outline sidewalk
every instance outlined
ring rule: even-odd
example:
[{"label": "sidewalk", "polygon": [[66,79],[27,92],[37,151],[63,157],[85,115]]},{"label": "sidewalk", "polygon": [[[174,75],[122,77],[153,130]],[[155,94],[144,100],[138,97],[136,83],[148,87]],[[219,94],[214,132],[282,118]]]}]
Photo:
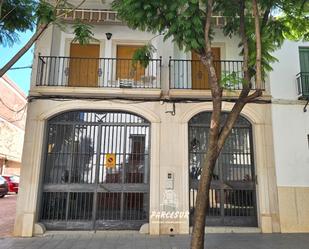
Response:
[{"label": "sidewalk", "polygon": [[[87,249],[189,249],[190,237],[186,235],[177,235],[173,237],[167,236],[155,236],[143,235],[136,232],[113,232],[85,233],[75,232],[77,233],[55,234],[48,234],[43,237],[29,238],[0,238],[0,249]],[[309,234],[206,234],[206,241],[207,249],[309,249]]]},{"label": "sidewalk", "polygon": [[0,238],[13,236],[12,235],[14,225],[15,217],[16,204],[17,196],[14,192],[14,194],[7,195],[3,198],[0,201]]}]

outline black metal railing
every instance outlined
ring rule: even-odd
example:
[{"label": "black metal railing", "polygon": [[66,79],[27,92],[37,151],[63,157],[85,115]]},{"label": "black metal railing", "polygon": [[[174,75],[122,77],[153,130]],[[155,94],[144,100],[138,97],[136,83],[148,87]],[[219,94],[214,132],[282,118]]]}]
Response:
[{"label": "black metal railing", "polygon": [[39,56],[36,83],[37,86],[51,86],[74,87],[92,87],[115,88],[152,88],[157,89],[161,88],[161,59],[150,59],[148,65],[145,67],[140,64],[135,62],[131,59],[109,58],[81,58],[69,57],[47,56]]},{"label": "black metal railing", "polygon": [[[169,80],[170,89],[187,89],[206,90],[210,89],[208,74],[206,68],[201,61],[197,60],[170,59],[169,64]],[[236,60],[222,60],[218,61],[214,61],[216,72],[221,85],[226,89],[237,90],[241,90],[243,81],[243,69],[242,71],[243,62]],[[254,82],[252,82],[252,89],[256,89]]]},{"label": "black metal railing", "polygon": [[305,98],[309,98],[309,72],[301,72],[296,75],[297,81],[298,95]]}]

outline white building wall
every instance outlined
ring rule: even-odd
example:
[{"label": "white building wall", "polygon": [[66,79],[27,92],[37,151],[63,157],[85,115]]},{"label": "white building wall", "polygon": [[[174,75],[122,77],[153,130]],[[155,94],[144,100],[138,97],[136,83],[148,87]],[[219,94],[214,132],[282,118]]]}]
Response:
[{"label": "white building wall", "polygon": [[[38,214],[37,203],[41,189],[40,180],[42,176],[42,165],[44,157],[42,149],[45,133],[44,129],[47,119],[54,115],[65,111],[86,109],[93,110],[122,110],[140,115],[151,121],[151,132],[150,193],[149,233],[154,234],[169,234],[171,227],[175,233],[189,233],[189,217],[187,216],[175,220],[153,217],[153,212],[164,211],[165,194],[169,191],[166,186],[167,173],[174,173],[174,180],[173,197],[169,201],[175,204],[176,211],[189,212],[189,172],[188,167],[189,163],[188,152],[188,122],[195,115],[204,111],[212,111],[212,106],[211,102],[195,103],[176,103],[175,117],[166,111],[173,111],[173,105],[169,103],[152,102],[136,103],[130,101],[104,100],[99,101],[79,100],[60,101],[54,100],[35,100],[30,103],[27,118],[26,134],[23,155],[23,164],[29,165],[27,170],[22,171],[22,175],[15,227],[15,235],[22,236],[32,236],[38,225],[33,224],[38,221]],[[258,197],[257,211],[259,228],[264,232],[279,232],[280,228],[277,201],[276,175],[273,157],[273,143],[271,133],[271,116],[270,105],[248,104],[242,114],[252,123],[253,129],[255,164],[258,181],[257,189]],[[230,111],[233,104],[225,102],[222,110]]]},{"label": "white building wall", "polygon": [[[307,136],[309,132],[309,113],[302,113],[304,102],[297,101],[296,75],[300,70],[299,63],[298,46],[309,46],[309,43],[298,43],[286,42],[281,49],[273,54],[281,61],[273,65],[274,71],[269,74],[270,87],[273,99],[273,105],[262,105],[251,104],[246,107],[245,112],[250,120],[250,115],[257,118],[252,120],[254,131],[255,150],[258,181],[258,205],[259,225],[264,232],[293,231],[309,231],[309,226],[306,222],[309,217],[309,196],[309,159]],[[168,115],[165,111],[171,111],[172,104],[149,103],[131,104],[107,102],[102,101],[97,103],[82,101],[70,101],[67,107],[63,107],[66,102],[43,101],[33,102],[28,121],[28,132],[26,138],[23,162],[30,165],[29,171],[24,173],[24,179],[22,185],[32,184],[33,189],[24,189],[19,201],[15,231],[16,235],[31,236],[33,232],[32,227],[37,215],[36,204],[41,161],[41,154],[40,147],[43,140],[43,128],[50,111],[63,111],[75,108],[112,109],[124,110],[132,108],[138,114],[150,112],[159,119],[152,124],[153,130],[152,136],[157,138],[153,148],[153,169],[152,175],[157,181],[152,183],[151,211],[160,209],[166,176],[169,171],[175,174],[175,188],[181,210],[188,210],[188,195],[184,194],[188,189],[187,128],[188,117],[195,111],[211,110],[211,103],[195,104],[176,104],[176,116]],[[116,44],[144,44],[150,41],[156,34],[130,30],[127,26],[117,25],[94,25],[93,32],[95,37],[101,45],[101,57],[116,57]],[[69,56],[69,45],[73,38],[73,31],[68,24],[67,31],[61,31],[57,28],[49,28],[37,43],[35,50],[35,55]],[[170,39],[163,43],[163,36],[159,36],[151,41],[157,49],[154,58],[162,57],[162,88],[164,93],[168,91],[169,68],[168,67],[169,57],[181,59],[191,59],[191,54],[180,51]],[[214,47],[221,47],[221,60],[241,60],[238,37],[226,38],[218,29],[212,43]],[[150,220],[152,233],[168,233],[169,226],[164,226],[159,227],[158,222]],[[175,225],[178,233],[187,233],[189,229],[188,220],[184,220],[182,225]],[[102,3],[98,0],[87,1],[87,8],[102,8]],[[35,89],[36,66],[37,60],[35,61],[31,88]],[[113,33],[111,40],[106,40],[105,32]],[[225,103],[225,110],[231,110],[231,103]],[[278,212],[277,193],[279,197],[280,216]],[[273,147],[275,151],[275,165],[273,158]],[[31,200],[25,207],[27,200]],[[277,181],[279,187],[277,191]]]},{"label": "white building wall", "polygon": [[286,41],[280,49],[273,54],[280,61],[273,64],[273,71],[269,74],[272,99],[272,115],[275,161],[277,176],[278,192],[280,216],[281,228],[281,232],[305,232],[309,231],[309,155],[309,143],[308,139],[309,131],[309,112],[302,111],[307,101],[298,100],[296,80],[296,75],[300,72],[299,49],[300,45],[309,47],[309,42],[296,42]]},{"label": "white building wall", "polygon": [[298,52],[299,46],[305,46],[309,47],[309,42],[298,42],[286,41],[283,45],[281,49],[277,50],[273,55],[275,57],[280,60],[272,65],[273,69],[269,76],[271,83],[271,89],[272,97],[275,99],[296,100],[298,96],[297,95],[296,75],[300,72],[299,50]]},{"label": "white building wall", "polygon": [[309,187],[309,147],[307,135],[309,134],[309,113],[303,113],[303,105],[287,104],[272,104],[273,129],[275,157],[277,173],[277,182],[279,186]]},{"label": "white building wall", "polygon": [[275,151],[276,168],[277,168],[278,185],[283,186],[309,186],[309,154],[307,136],[309,133],[309,112],[302,112],[306,101],[299,101],[297,95],[296,76],[300,71],[299,52],[298,50],[300,46],[309,46],[309,42],[296,42],[286,41],[280,49],[273,54],[279,61],[273,64],[273,70],[269,76],[271,84],[271,92],[273,100],[272,110],[273,114],[273,128]]}]

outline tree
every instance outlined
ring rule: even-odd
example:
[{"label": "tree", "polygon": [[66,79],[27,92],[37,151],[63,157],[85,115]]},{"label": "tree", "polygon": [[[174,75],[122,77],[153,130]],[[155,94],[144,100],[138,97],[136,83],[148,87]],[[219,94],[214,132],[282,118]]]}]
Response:
[{"label": "tree", "polygon": [[33,7],[37,3],[33,0],[12,0],[10,1],[0,0],[0,44],[11,46],[13,43],[18,41],[18,36],[16,32],[24,32],[27,30],[33,30],[35,26],[35,22],[33,14]]},{"label": "tree", "polygon": [[[29,29],[31,30],[37,25],[36,31],[26,44],[0,69],[0,78],[22,57],[39,38],[51,24],[56,25],[63,29],[64,25],[62,17],[67,14],[82,6],[86,0],[80,0],[80,3],[76,6],[71,4],[68,0],[56,0],[53,5],[46,0],[37,1],[35,0],[13,0],[9,1],[5,0],[0,0],[0,44],[6,44],[11,45],[18,40],[18,36],[16,32],[20,31],[23,32]],[[77,20],[74,27],[76,39],[78,41],[82,44],[92,38],[92,33],[90,30],[91,26],[85,24]],[[58,13],[59,8],[62,12]]]},{"label": "tree", "polygon": [[[207,206],[209,199],[209,192],[211,180],[216,161],[226,140],[245,105],[258,99],[262,94],[264,78],[267,72],[271,70],[271,63],[277,60],[271,54],[282,45],[286,38],[295,40],[304,39],[309,40],[308,4],[306,0],[297,0],[293,1],[283,0],[178,0],[171,1],[161,0],[154,1],[147,0],[116,0],[113,4],[114,9],[118,11],[118,17],[127,23],[130,28],[156,33],[164,33],[164,40],[171,37],[181,50],[183,48],[187,51],[194,51],[199,54],[201,62],[206,66],[208,73],[213,107],[209,132],[209,142],[199,183],[197,196],[193,231],[191,243],[191,249],[200,249],[204,247],[204,231]],[[222,113],[222,95],[224,88],[216,74],[211,47],[211,40],[214,30],[212,22],[213,12],[221,13],[226,18],[226,24],[221,28],[226,36],[239,36],[241,41],[239,45],[242,49],[243,67],[242,89],[235,103],[224,124],[220,127],[220,120]],[[256,89],[252,92],[253,83]]]}]

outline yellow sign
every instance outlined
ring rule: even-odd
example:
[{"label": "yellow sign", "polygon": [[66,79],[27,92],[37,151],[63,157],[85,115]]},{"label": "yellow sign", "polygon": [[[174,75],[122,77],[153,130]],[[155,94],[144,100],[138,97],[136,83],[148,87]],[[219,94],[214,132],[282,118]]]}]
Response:
[{"label": "yellow sign", "polygon": [[106,158],[105,165],[107,168],[114,168],[116,165],[116,155],[114,154],[106,154]]}]

